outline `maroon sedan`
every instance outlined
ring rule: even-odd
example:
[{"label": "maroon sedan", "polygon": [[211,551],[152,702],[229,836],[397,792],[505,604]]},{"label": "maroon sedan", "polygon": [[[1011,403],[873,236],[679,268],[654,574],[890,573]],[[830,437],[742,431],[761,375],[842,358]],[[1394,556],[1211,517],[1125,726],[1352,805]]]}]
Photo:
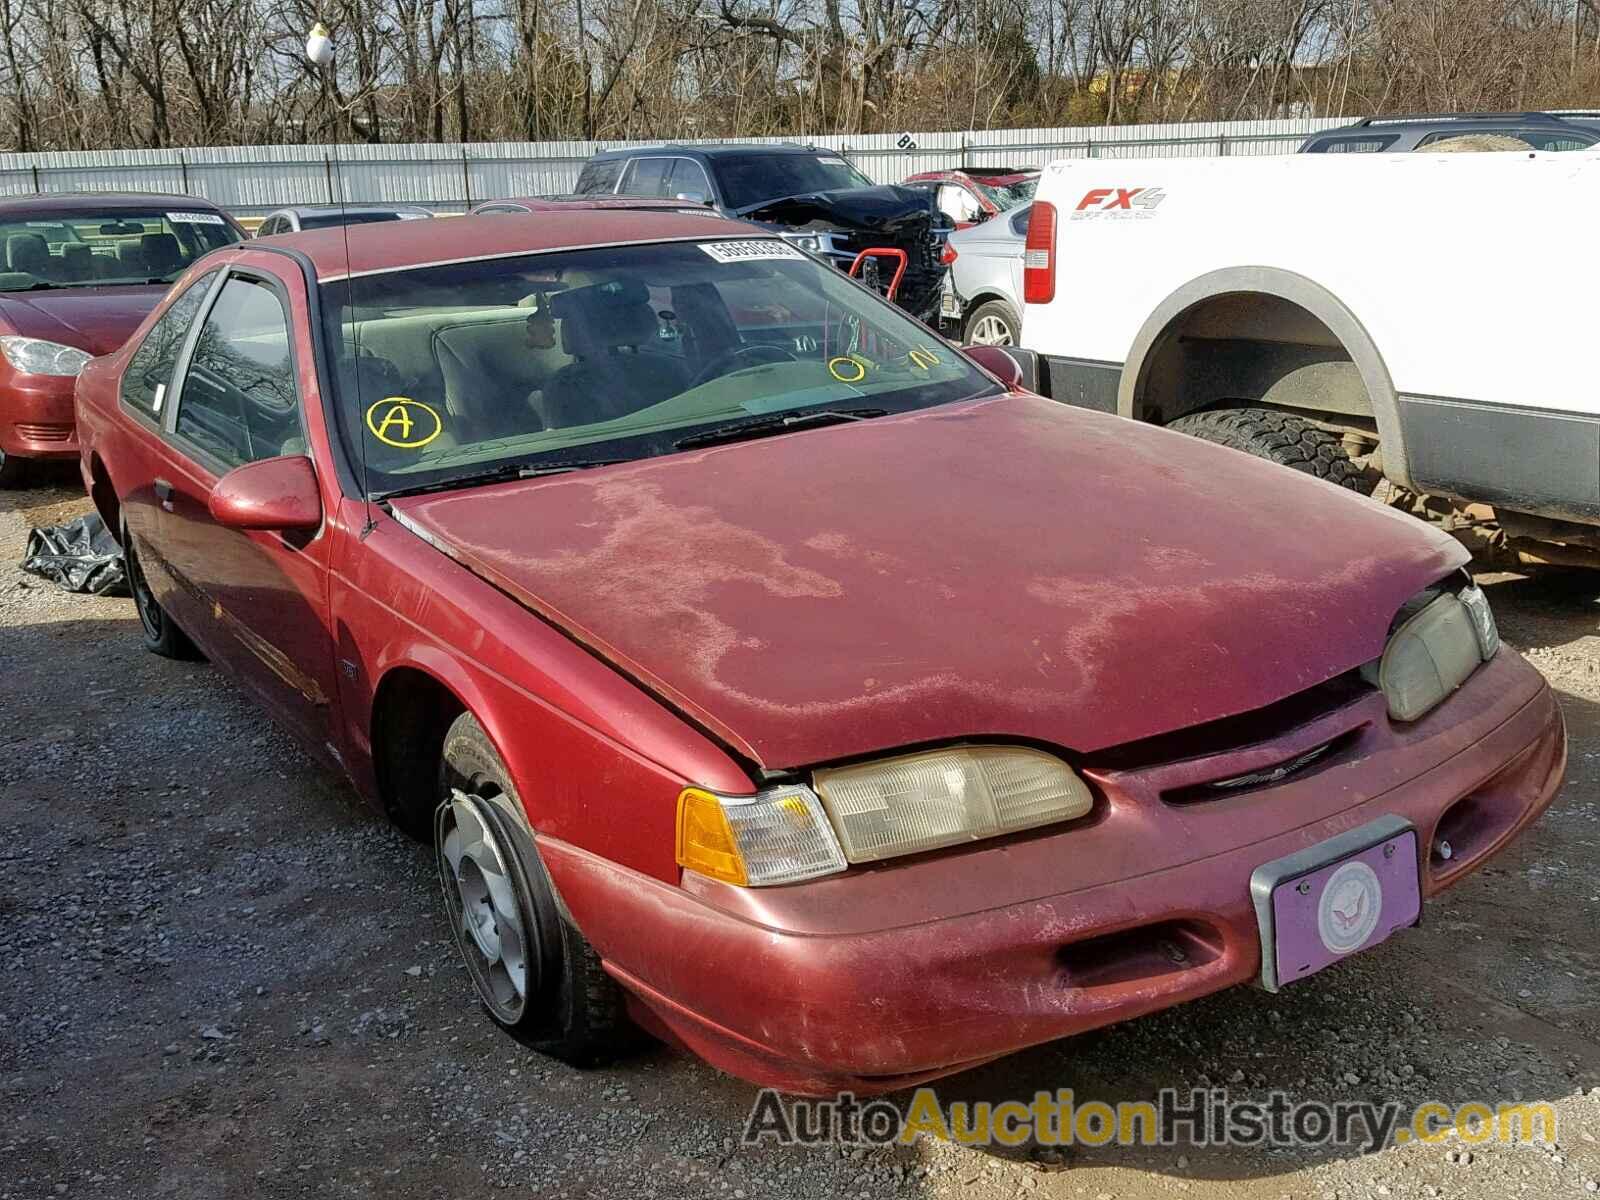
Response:
[{"label": "maroon sedan", "polygon": [[997,167],[923,172],[908,177],[903,185],[931,192],[934,196],[936,205],[960,230],[1032,200],[1040,173],[1036,168],[1013,168]]},{"label": "maroon sedan", "polygon": [[1244,982],[1284,988],[1417,922],[1421,902],[1482,865],[1546,807],[1565,769],[1563,722],[1542,677],[1506,648],[1456,541],[1365,499],[1233,450],[1022,393],[998,350],[957,351],[835,270],[750,227],[702,215],[576,210],[310,232],[214,253],[194,265],[128,346],[84,369],[78,390],[85,481],[108,524],[121,532],[146,643],[163,655],[205,654],[402,826],[434,841],[448,917],[481,999],[495,1020],[535,1047],[577,1062],[617,1054],[640,1025],[743,1077],[803,1092],[886,1090]]},{"label": "maroon sedan", "polygon": [[205,252],[241,240],[244,232],[217,207],[191,196],[89,193],[36,195],[0,200],[0,414],[0,487],[17,483],[26,459],[77,458],[72,412],[73,380],[89,357],[112,352],[157,304],[174,278]]}]

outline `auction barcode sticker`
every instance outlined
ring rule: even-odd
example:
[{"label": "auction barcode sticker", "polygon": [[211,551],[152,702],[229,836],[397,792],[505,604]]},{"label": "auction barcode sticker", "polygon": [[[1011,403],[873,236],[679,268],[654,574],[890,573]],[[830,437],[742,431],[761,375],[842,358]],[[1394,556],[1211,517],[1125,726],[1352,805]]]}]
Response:
[{"label": "auction barcode sticker", "polygon": [[166,216],[169,222],[214,225],[225,225],[224,219],[216,214],[197,212],[168,212]]},{"label": "auction barcode sticker", "polygon": [[803,260],[807,257],[799,250],[778,239],[749,239],[736,241],[710,243],[706,242],[698,243],[701,249],[717,261],[725,263],[760,260]]}]

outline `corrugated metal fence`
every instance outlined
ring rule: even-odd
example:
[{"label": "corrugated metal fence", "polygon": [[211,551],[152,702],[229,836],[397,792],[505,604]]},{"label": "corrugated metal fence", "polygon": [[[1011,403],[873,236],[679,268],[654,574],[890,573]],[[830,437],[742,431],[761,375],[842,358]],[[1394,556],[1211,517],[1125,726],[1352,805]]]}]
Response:
[{"label": "corrugated metal fence", "polygon": [[[73,151],[0,155],[0,196],[68,190],[143,190],[200,195],[240,215],[258,215],[285,205],[347,202],[417,203],[442,211],[457,211],[494,197],[558,193],[570,190],[584,161],[595,151],[639,142],[566,142],[326,146],[217,147],[176,150]],[[1340,119],[1307,118],[1264,121],[1048,128],[907,134],[815,136],[796,139],[839,150],[876,182],[895,182],[915,172],[964,166],[1031,165],[1062,157],[1150,157],[1288,153],[1294,151],[1307,134],[1343,123]],[[752,144],[784,139],[738,139]]]}]

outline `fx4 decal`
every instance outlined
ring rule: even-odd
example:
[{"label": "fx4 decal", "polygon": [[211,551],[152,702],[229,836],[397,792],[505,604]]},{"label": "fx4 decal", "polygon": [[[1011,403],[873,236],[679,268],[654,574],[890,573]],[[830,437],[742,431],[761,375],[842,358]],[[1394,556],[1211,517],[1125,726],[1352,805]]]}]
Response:
[{"label": "fx4 decal", "polygon": [[1154,211],[1166,198],[1164,191],[1158,187],[1145,188],[1141,187],[1129,188],[1113,187],[1091,189],[1085,193],[1071,214],[1073,220],[1094,218],[1117,219],[1148,219],[1154,215]]}]

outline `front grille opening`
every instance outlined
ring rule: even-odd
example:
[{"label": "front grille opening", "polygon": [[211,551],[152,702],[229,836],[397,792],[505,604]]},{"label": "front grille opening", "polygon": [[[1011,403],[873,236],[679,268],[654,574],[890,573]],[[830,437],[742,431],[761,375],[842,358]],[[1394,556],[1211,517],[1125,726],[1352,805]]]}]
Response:
[{"label": "front grille opening", "polygon": [[1361,678],[1358,670],[1353,670],[1264,707],[1241,714],[1131,742],[1087,757],[1083,765],[1089,769],[1118,771],[1137,769],[1223,753],[1271,740],[1373,693],[1373,687]]},{"label": "front grille opening", "polygon": [[1314,774],[1347,760],[1353,748],[1366,728],[1363,724],[1314,747],[1287,757],[1281,761],[1232,776],[1173,789],[1162,792],[1162,799],[1169,804],[1183,805],[1213,801],[1250,793],[1285,782],[1290,779]]},{"label": "front grille opening", "polygon": [[1158,978],[1201,967],[1222,957],[1225,945],[1221,931],[1203,922],[1185,919],[1158,922],[1076,942],[1061,948],[1057,955],[1065,985],[1076,988],[1105,988]]}]

